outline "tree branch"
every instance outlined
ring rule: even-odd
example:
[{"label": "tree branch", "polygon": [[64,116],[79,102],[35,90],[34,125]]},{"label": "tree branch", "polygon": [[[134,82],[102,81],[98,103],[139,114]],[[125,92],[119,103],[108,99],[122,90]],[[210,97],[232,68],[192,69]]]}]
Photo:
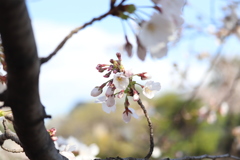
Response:
[{"label": "tree branch", "polygon": [[0,32],[5,55],[6,58],[8,78],[6,97],[6,102],[12,109],[14,119],[13,126],[21,142],[23,148],[27,156],[32,160],[62,160],[67,158],[61,156],[55,148],[54,144],[45,128],[44,123],[45,111],[41,104],[39,94],[39,79],[40,65],[31,24],[27,10],[25,0],[0,0]]},{"label": "tree branch", "polygon": [[79,33],[77,32],[92,24],[93,22],[102,20],[102,19],[111,14],[117,9],[115,8],[114,8],[110,10],[106,13],[96,18],[94,18],[90,21],[81,26],[76,28],[69,33],[62,41],[57,47],[49,56],[42,58],[40,58],[40,62],[41,64],[45,63],[50,60],[53,56],[57,54],[57,53],[65,44],[74,34]]},{"label": "tree branch", "polygon": [[[222,155],[208,155],[194,156],[190,156],[179,158],[172,158],[174,159],[168,158],[163,158],[158,160],[197,160],[206,159],[210,159],[214,160],[224,158],[229,158],[233,159],[240,160],[240,157],[234,156],[229,154],[226,154]],[[131,157],[123,158],[119,157],[113,158],[115,157],[108,157],[110,158],[102,159],[94,159],[97,160],[147,160],[147,158],[135,158]]]},{"label": "tree branch", "polygon": [[150,148],[148,153],[146,157],[144,158],[149,159],[151,157],[154,147],[153,133],[153,129],[151,121],[147,113],[147,111],[144,105],[142,103],[140,98],[137,102],[138,102],[138,103],[141,107],[147,120],[149,128],[150,142]]},{"label": "tree branch", "polygon": [[189,156],[181,158],[171,159],[167,158],[161,159],[164,160],[195,160],[208,159],[212,159],[212,160],[224,158],[230,158],[238,160],[240,160],[240,158],[229,154],[225,154],[223,155],[209,155],[193,156]]}]

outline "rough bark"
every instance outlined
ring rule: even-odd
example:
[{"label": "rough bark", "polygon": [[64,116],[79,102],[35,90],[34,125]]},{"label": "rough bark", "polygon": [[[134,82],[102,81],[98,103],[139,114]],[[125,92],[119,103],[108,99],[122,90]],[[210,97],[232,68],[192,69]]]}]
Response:
[{"label": "rough bark", "polygon": [[66,158],[60,155],[54,146],[54,144],[45,128],[44,123],[45,112],[43,107],[41,104],[39,94],[39,80],[40,64],[38,56],[30,19],[26,7],[25,0],[0,0],[0,32],[4,49],[5,56],[6,58],[8,78],[8,88],[5,94],[6,99],[4,103],[12,108],[14,119],[14,128],[20,140],[26,155],[32,160],[61,160]]}]

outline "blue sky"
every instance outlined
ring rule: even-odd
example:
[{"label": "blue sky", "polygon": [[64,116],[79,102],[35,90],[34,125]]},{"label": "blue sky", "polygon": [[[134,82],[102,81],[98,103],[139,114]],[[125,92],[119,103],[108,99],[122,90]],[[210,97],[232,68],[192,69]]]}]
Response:
[{"label": "blue sky", "polygon": [[[122,46],[125,42],[121,23],[119,19],[110,16],[99,22],[95,22],[93,25],[74,35],[51,61],[41,67],[40,84],[40,93],[42,102],[47,108],[48,114],[56,115],[61,114],[68,113],[78,102],[85,101],[93,102],[95,100],[90,95],[91,90],[96,86],[100,85],[106,81],[97,71],[95,68],[98,63],[107,63],[110,58],[115,58],[115,52],[122,52]],[[30,14],[37,43],[39,55],[45,56],[52,52],[64,37],[73,29],[106,12],[109,8],[108,0],[90,0],[86,1],[74,0],[26,0]],[[188,52],[189,46],[189,39],[186,38],[169,52],[168,56],[159,60],[151,59],[149,55],[145,62],[141,62],[136,56],[130,59],[123,55],[125,67],[131,69],[136,72],[150,71],[153,76],[153,80],[161,82],[163,91],[171,88],[171,66],[173,62],[177,62],[184,67],[186,59],[190,58],[192,60],[190,53]],[[189,1],[192,6],[184,11],[184,17],[188,23],[199,23],[194,16],[196,12],[203,13],[203,17],[209,17],[210,11],[209,0],[195,1]],[[192,75],[191,82],[196,83],[200,78],[206,67],[205,63],[198,63],[198,65],[193,65],[191,69]],[[216,47],[212,39],[207,38],[199,41],[202,43],[196,42],[194,48],[197,50],[204,48],[213,51]],[[151,5],[150,1],[128,0],[139,6]],[[198,24],[208,26],[210,22],[206,19],[206,24]],[[215,15],[221,17],[220,12],[216,12]],[[130,40],[134,42],[133,36],[130,36]],[[147,13],[151,12],[148,8]],[[197,63],[194,60],[192,64]],[[212,45],[207,44],[212,43]]]}]

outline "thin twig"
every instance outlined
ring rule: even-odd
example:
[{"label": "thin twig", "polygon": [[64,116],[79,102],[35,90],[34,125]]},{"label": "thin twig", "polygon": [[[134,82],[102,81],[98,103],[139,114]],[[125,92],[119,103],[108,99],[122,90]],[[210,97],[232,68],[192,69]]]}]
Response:
[{"label": "thin twig", "polygon": [[76,28],[69,33],[62,41],[52,53],[47,57],[42,58],[40,59],[40,63],[42,64],[50,60],[53,56],[57,54],[57,53],[64,45],[67,41],[68,40],[75,34],[79,32],[78,31],[82,30],[83,29],[89,25],[90,25],[94,22],[98,20],[98,21],[102,19],[112,13],[110,12],[113,10],[111,10],[106,13],[96,18],[93,18],[90,22],[86,23],[85,24],[81,26]]},{"label": "thin twig", "polygon": [[11,130],[7,128],[6,122],[7,122],[4,118],[2,122],[4,129],[4,133],[0,134],[0,145],[3,145],[4,141],[9,139],[13,141],[19,145],[22,146],[22,145],[16,133],[12,132]]},{"label": "thin twig", "polygon": [[118,7],[120,7],[125,0],[123,0],[119,5],[109,10],[109,11],[102,15],[96,18],[94,18],[90,21],[81,26],[76,28],[69,33],[62,41],[57,47],[49,56],[42,58],[40,58],[40,63],[42,64],[50,60],[53,56],[57,54],[57,53],[65,44],[74,34],[78,33],[78,31],[79,31],[90,25],[94,22],[96,21],[100,21],[101,20],[109,15],[113,14],[116,10],[117,12]]},{"label": "thin twig", "polygon": [[142,103],[140,98],[137,102],[138,102],[138,103],[141,107],[147,120],[149,128],[150,140],[150,149],[146,157],[144,158],[149,159],[151,157],[153,150],[154,146],[153,133],[153,129],[151,121],[147,113],[147,111],[144,105]]},{"label": "thin twig", "polygon": [[191,100],[193,100],[196,96],[201,86],[204,84],[206,77],[208,77],[208,76],[210,72],[214,67],[217,63],[217,61],[219,58],[222,52],[223,45],[220,45],[218,49],[217,48],[217,52],[216,54],[213,58],[211,62],[211,65],[210,66],[203,76],[203,77],[199,83],[195,88],[190,99]]},{"label": "thin twig", "polygon": [[[216,53],[214,57],[211,62],[211,64],[203,76],[200,82],[196,86],[192,92],[191,96],[187,102],[185,103],[183,107],[185,108],[187,106],[194,100],[196,96],[199,91],[200,87],[204,84],[206,77],[208,77],[208,76],[210,72],[215,66],[216,65],[219,58],[222,52],[223,46],[223,44],[221,44],[217,49]],[[229,35],[227,35],[221,38],[221,42],[225,42],[224,41],[227,37]]]}]

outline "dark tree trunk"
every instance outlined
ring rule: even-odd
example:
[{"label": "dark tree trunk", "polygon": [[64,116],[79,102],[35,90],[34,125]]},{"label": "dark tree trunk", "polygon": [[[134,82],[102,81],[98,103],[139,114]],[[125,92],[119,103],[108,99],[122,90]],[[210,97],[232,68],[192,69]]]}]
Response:
[{"label": "dark tree trunk", "polygon": [[5,104],[12,108],[14,119],[14,127],[26,154],[31,160],[61,160],[66,158],[60,155],[54,146],[54,144],[45,128],[44,123],[45,112],[43,107],[41,104],[39,96],[39,79],[40,65],[30,19],[27,10],[26,5],[24,0],[0,0],[0,30],[7,66],[8,80]]}]

